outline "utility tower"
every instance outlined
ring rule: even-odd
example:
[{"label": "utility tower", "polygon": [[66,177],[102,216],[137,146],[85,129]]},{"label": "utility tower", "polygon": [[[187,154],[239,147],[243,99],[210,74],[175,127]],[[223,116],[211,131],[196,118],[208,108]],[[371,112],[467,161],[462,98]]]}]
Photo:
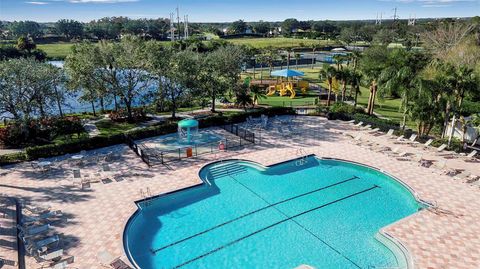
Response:
[{"label": "utility tower", "polygon": [[416,16],[415,14],[412,18],[411,14],[408,21],[408,25],[410,26],[414,26],[416,23]]},{"label": "utility tower", "polygon": [[381,13],[377,13],[375,23],[376,25],[380,25],[382,24],[383,16],[383,12],[379,12]]},{"label": "utility tower", "polygon": [[396,7],[392,10],[394,11],[393,20],[395,23],[399,18],[399,16],[397,14],[397,7]]},{"label": "utility tower", "polygon": [[188,39],[189,35],[188,28],[188,15],[184,15],[184,39]]},{"label": "utility tower", "polygon": [[175,36],[174,19],[174,13],[170,13],[169,16],[170,14],[170,37],[172,42],[175,41]]}]

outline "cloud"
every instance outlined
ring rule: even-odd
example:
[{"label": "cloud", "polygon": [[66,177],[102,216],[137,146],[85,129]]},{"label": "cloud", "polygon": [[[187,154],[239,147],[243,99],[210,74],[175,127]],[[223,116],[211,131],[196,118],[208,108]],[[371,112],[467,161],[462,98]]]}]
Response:
[{"label": "cloud", "polygon": [[377,1],[388,2],[395,2],[402,3],[406,4],[417,3],[421,4],[421,7],[430,8],[438,8],[449,7],[455,4],[461,3],[464,2],[473,2],[478,0],[379,0]]},{"label": "cloud", "polygon": [[105,3],[120,3],[133,2],[137,2],[140,0],[69,0],[70,3],[100,3],[98,4]]},{"label": "cloud", "polygon": [[45,5],[49,4],[48,2],[32,1],[28,1],[24,3],[35,5]]}]

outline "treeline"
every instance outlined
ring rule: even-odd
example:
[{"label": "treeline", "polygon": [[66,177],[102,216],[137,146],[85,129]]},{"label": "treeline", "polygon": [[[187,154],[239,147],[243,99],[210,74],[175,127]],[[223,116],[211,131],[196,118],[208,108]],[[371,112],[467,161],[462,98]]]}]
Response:
[{"label": "treeline", "polygon": [[[322,39],[338,39],[348,43],[359,41],[371,42],[375,40],[385,42],[400,40],[412,42],[418,41],[418,33],[433,30],[444,24],[459,23],[480,23],[480,16],[467,19],[418,19],[416,25],[408,25],[408,20],[386,20],[380,25],[375,24],[375,21],[368,20],[360,21],[303,21],[292,18],[287,19],[282,22],[269,22],[265,21],[253,22],[247,22],[240,20],[229,23],[190,23],[188,27],[190,35],[202,35],[206,33],[210,33],[220,36],[226,35],[252,33],[264,36],[280,36]],[[22,36],[27,36],[34,39],[50,38],[55,37],[70,40],[74,39],[79,40],[85,39],[96,40],[115,40],[126,34],[141,36],[145,38],[158,40],[167,39],[170,34],[170,20],[165,18],[151,19],[132,19],[125,17],[107,17],[86,23],[71,20],[63,19],[53,23],[39,23],[32,21],[17,21],[0,23],[0,34],[5,39],[15,39]],[[184,32],[183,24],[174,23],[177,34]]]}]

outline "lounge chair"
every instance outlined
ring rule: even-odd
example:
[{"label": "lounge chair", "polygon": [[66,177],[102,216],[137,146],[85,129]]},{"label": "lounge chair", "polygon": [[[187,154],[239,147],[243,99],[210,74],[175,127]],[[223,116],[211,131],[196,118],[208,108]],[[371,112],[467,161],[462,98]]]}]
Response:
[{"label": "lounge chair", "polygon": [[387,133],[386,134],[387,137],[392,137],[394,133],[394,129],[389,129]]},{"label": "lounge chair", "polygon": [[58,246],[59,242],[60,239],[58,235],[54,235],[52,236],[51,236],[34,241],[35,240],[27,240],[25,241],[26,245],[26,249],[30,254],[35,253],[40,251],[41,252],[49,246],[53,245],[54,246]]},{"label": "lounge chair", "polygon": [[466,161],[475,162],[479,160],[475,157],[478,153],[478,151],[477,150],[473,150],[473,151],[468,154],[469,155],[464,156],[465,159],[463,160]]},{"label": "lounge chair", "polygon": [[351,120],[346,122],[349,124],[353,124],[355,121],[355,120]]},{"label": "lounge chair", "polygon": [[405,137],[403,136],[405,135],[401,135],[395,139],[397,140],[395,141],[403,141]]},{"label": "lounge chair", "polygon": [[454,176],[453,179],[458,180],[465,180],[471,176],[471,172],[468,171],[464,171]]},{"label": "lounge chair", "polygon": [[371,125],[369,124],[367,125],[362,127],[362,129],[371,129]]},{"label": "lounge chair", "polygon": [[51,227],[50,224],[46,224],[42,225],[39,225],[27,227],[24,227],[20,225],[17,225],[17,227],[20,231],[19,237],[26,239],[31,237],[40,235],[44,233],[48,232]]},{"label": "lounge chair", "polygon": [[367,132],[371,134],[374,133],[379,132],[380,129],[378,128],[373,129],[368,131]]},{"label": "lounge chair", "polygon": [[363,125],[363,121],[361,121],[356,124],[353,126],[359,127]]},{"label": "lounge chair", "polygon": [[415,143],[416,137],[417,139],[417,134],[412,134],[408,140],[400,139],[399,141],[397,138],[397,142],[394,143],[403,144],[408,144]]},{"label": "lounge chair", "polygon": [[446,147],[447,149],[447,144],[443,144],[441,145],[437,148],[436,149],[437,152],[442,152]]},{"label": "lounge chair", "polygon": [[41,222],[50,220],[52,218],[58,218],[63,216],[62,212],[59,210],[55,211],[51,211],[37,216],[24,216],[22,219],[22,225],[26,226]]},{"label": "lounge chair", "polygon": [[428,148],[430,146],[433,141],[433,139],[429,139],[424,143],[422,144],[420,143],[418,144],[425,148]]},{"label": "lounge chair", "polygon": [[49,212],[51,209],[51,207],[50,206],[46,207],[34,207],[27,205],[22,205],[22,208],[27,211],[31,214],[41,214]]},{"label": "lounge chair", "polygon": [[64,252],[63,248],[53,248],[55,249],[50,249],[38,255],[38,258],[43,261],[50,261],[59,259],[63,256]]}]

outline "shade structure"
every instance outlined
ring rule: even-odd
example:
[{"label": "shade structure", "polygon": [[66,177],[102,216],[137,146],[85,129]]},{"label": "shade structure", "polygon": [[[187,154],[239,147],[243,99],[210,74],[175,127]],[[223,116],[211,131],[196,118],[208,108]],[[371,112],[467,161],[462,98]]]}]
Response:
[{"label": "shade structure", "polygon": [[273,71],[271,74],[271,76],[284,77],[295,77],[304,76],[304,73],[300,71],[289,69],[282,69],[284,70]]}]

